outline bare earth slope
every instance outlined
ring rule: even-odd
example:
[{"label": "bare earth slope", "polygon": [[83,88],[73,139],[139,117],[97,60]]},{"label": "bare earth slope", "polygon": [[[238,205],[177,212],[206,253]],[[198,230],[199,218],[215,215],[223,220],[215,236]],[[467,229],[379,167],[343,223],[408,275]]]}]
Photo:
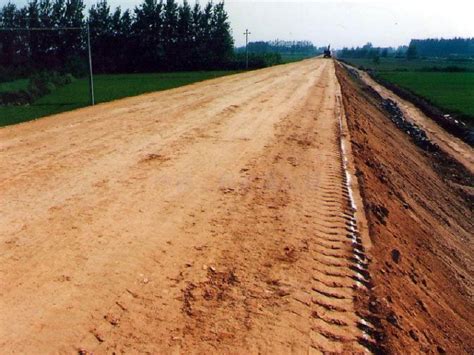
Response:
[{"label": "bare earth slope", "polygon": [[[169,91],[140,96],[71,112],[0,130],[0,283],[0,348],[3,353],[15,352],[128,351],[147,351],[156,353],[225,351],[232,352],[251,352],[363,351],[370,338],[359,329],[353,288],[366,273],[354,267],[353,246],[347,236],[348,226],[354,226],[340,144],[341,98],[332,60],[313,60],[214,80]],[[362,215],[358,227],[364,229]]]},{"label": "bare earth slope", "polygon": [[[346,115],[351,134],[354,154],[368,219],[372,246],[370,253],[373,261],[369,267],[374,283],[371,309],[379,315],[385,335],[381,345],[390,353],[401,354],[439,353],[458,354],[472,354],[474,350],[474,325],[472,317],[474,313],[474,213],[472,209],[472,200],[459,185],[451,180],[452,176],[443,174],[433,156],[414,145],[407,134],[397,128],[380,108],[380,103],[355,83],[338,66],[338,78],[341,84]],[[451,142],[451,136],[437,127],[431,133],[437,137],[436,142]],[[472,148],[465,146],[463,152],[472,159]]]},{"label": "bare earth slope", "polygon": [[388,98],[396,102],[408,120],[413,122],[422,128],[428,136],[432,142],[436,143],[445,151],[466,167],[472,173],[474,173],[474,157],[472,148],[460,139],[448,133],[434,121],[428,117],[412,103],[399,97],[390,90],[374,81],[366,72],[353,68],[352,69],[358,72],[363,82],[371,87],[376,91],[384,98]]}]

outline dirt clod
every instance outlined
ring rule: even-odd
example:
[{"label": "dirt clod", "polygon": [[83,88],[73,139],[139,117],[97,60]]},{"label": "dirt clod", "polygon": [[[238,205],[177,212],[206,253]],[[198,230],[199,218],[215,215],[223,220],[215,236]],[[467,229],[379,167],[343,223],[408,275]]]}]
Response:
[{"label": "dirt clod", "polygon": [[399,263],[401,259],[401,255],[400,251],[396,249],[392,249],[391,253],[391,257],[394,262],[398,264]]}]

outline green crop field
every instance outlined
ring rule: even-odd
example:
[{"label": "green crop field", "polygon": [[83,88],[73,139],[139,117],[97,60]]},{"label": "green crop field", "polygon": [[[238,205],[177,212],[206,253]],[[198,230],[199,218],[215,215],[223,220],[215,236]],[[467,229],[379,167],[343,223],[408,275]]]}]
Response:
[{"label": "green crop field", "polygon": [[344,58],[344,60],[359,68],[368,69],[380,72],[389,71],[432,71],[433,67],[439,70],[445,70],[450,67],[455,67],[463,69],[467,71],[474,71],[474,59],[454,59],[436,58],[418,59],[408,60],[405,58],[398,58],[389,57],[385,58],[379,58],[381,62],[375,63],[371,58]]},{"label": "green crop field", "polygon": [[[369,58],[351,59],[344,60],[351,64],[363,69],[371,69],[374,75],[379,77],[408,90],[417,95],[424,98],[445,112],[459,115],[469,125],[474,126],[474,59],[462,59],[452,60],[440,58],[419,59],[409,60],[402,58],[380,58],[380,63],[376,64]],[[466,71],[460,72],[453,72],[452,67],[460,68]]]},{"label": "green crop field", "polygon": [[432,103],[448,112],[460,113],[469,116],[474,117],[474,72],[462,73],[432,72],[382,72],[378,75],[382,78],[411,91],[416,94],[427,99]]},{"label": "green crop field", "polygon": [[[236,73],[231,71],[208,71],[206,72],[187,72],[144,74],[98,75],[94,77],[96,103],[100,103],[149,92],[169,89],[208,79]],[[10,125],[53,114],[71,110],[89,105],[89,98],[88,79],[77,79],[72,83],[57,89],[53,92],[39,99],[29,106],[0,106],[0,126]],[[24,89],[21,85],[27,86],[28,81],[18,80],[14,82],[0,84],[0,90],[9,85],[10,90]]]}]

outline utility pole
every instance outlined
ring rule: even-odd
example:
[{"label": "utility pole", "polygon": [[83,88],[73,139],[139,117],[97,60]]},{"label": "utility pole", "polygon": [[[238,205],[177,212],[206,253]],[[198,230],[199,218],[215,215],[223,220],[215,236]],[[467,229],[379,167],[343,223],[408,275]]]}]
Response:
[{"label": "utility pole", "polygon": [[90,34],[90,29],[89,22],[87,22],[87,40],[88,52],[89,72],[89,85],[90,91],[91,105],[95,105],[94,88],[93,76],[92,59],[91,53]]},{"label": "utility pole", "polygon": [[246,37],[246,48],[245,46],[246,50],[246,70],[248,70],[248,64],[249,60],[248,51],[248,36],[252,33],[250,33],[247,28],[245,32],[244,33],[244,34]]}]

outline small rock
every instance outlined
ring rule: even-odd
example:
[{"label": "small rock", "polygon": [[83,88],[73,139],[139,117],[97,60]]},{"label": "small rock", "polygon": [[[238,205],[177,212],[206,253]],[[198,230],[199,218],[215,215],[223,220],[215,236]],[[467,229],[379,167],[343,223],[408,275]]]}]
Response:
[{"label": "small rock", "polygon": [[398,264],[399,263],[401,258],[401,254],[399,250],[395,249],[394,248],[391,252],[391,256],[393,261]]},{"label": "small rock", "polygon": [[428,312],[427,308],[425,304],[422,300],[417,299],[417,303],[421,309],[425,312]]},{"label": "small rock", "polygon": [[418,342],[419,340],[419,338],[415,330],[411,329],[409,332],[410,337],[414,340]]},{"label": "small rock", "polygon": [[396,316],[394,312],[392,312],[386,317],[388,318],[386,318],[388,322],[392,324],[392,325],[399,326],[397,317]]},{"label": "small rock", "polygon": [[438,345],[437,348],[438,353],[443,354],[447,353],[446,352],[446,351],[442,346]]},{"label": "small rock", "polygon": [[98,331],[94,329],[93,331],[92,329],[92,333],[98,341],[102,343],[105,340],[103,336]]}]

